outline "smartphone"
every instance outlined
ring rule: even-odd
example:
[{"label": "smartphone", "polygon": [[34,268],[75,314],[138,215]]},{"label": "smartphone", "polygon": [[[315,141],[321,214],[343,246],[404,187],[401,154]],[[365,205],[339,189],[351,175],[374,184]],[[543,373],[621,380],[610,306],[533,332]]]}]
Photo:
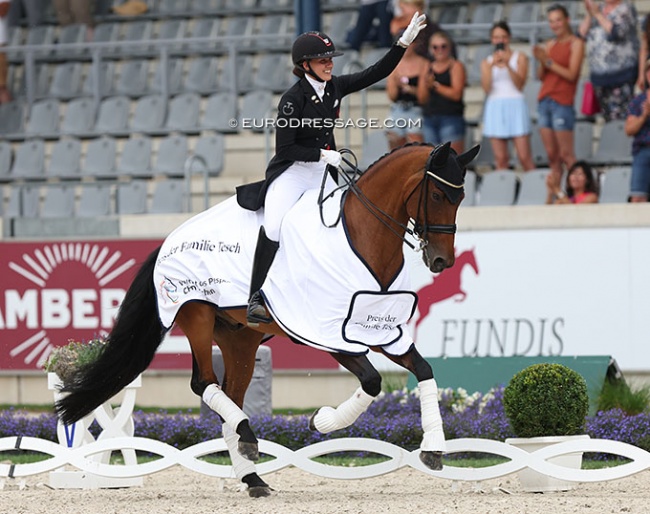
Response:
[{"label": "smartphone", "polygon": [[501,42],[500,42],[495,45],[495,51],[504,51],[505,49],[505,43]]}]

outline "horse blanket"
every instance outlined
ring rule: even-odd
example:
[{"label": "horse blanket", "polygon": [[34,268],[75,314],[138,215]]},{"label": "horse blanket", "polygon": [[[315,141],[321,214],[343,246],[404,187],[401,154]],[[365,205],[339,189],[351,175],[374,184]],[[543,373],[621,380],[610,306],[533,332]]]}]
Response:
[{"label": "horse blanket", "polygon": [[[280,247],[262,290],[269,311],[281,328],[295,340],[322,350],[355,354],[367,353],[369,346],[381,346],[392,355],[403,355],[414,342],[406,324],[415,311],[418,296],[411,291],[408,270],[404,264],[388,288],[383,291],[372,271],[350,244],[344,219],[331,229],[322,224],[317,203],[318,190],[307,191],[283,219]],[[249,280],[258,232],[263,219],[263,210],[253,212],[240,207],[233,197],[191,218],[171,233],[162,245],[154,271],[154,283],[157,291],[159,315],[163,326],[170,328],[179,309],[185,302],[198,300],[211,303],[220,309],[246,307],[249,294]],[[326,202],[324,213],[325,219],[335,219],[339,208],[340,196]]]}]

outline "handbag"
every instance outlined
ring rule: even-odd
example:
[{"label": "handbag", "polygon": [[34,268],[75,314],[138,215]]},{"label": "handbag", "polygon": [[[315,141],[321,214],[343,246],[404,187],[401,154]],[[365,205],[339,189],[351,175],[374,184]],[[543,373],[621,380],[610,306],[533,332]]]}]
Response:
[{"label": "handbag", "polygon": [[582,102],[581,110],[582,114],[589,116],[593,116],[601,111],[601,108],[595,93],[593,86],[591,82],[585,82],[584,84]]}]

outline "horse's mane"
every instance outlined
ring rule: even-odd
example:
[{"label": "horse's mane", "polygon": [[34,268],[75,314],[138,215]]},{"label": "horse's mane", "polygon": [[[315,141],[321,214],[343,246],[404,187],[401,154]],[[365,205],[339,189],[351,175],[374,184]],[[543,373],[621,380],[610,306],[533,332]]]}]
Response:
[{"label": "horse's mane", "polygon": [[408,143],[393,149],[381,156],[368,166],[364,173],[369,171],[376,165],[381,161],[395,153],[403,149],[408,147],[419,146],[423,146],[432,148],[436,148],[434,144],[423,142],[408,142]]}]

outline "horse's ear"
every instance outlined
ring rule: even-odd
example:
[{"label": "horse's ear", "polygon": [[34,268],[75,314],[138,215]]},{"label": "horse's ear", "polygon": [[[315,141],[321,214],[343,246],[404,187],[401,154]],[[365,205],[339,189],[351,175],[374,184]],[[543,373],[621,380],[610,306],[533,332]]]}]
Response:
[{"label": "horse's ear", "polygon": [[473,161],[478,154],[480,150],[480,144],[474,147],[466,152],[462,154],[457,157],[457,161],[463,166],[461,167],[466,167],[469,163]]},{"label": "horse's ear", "polygon": [[447,162],[451,146],[451,142],[447,142],[435,148],[434,152],[433,150],[432,161],[434,167],[443,167]]}]

